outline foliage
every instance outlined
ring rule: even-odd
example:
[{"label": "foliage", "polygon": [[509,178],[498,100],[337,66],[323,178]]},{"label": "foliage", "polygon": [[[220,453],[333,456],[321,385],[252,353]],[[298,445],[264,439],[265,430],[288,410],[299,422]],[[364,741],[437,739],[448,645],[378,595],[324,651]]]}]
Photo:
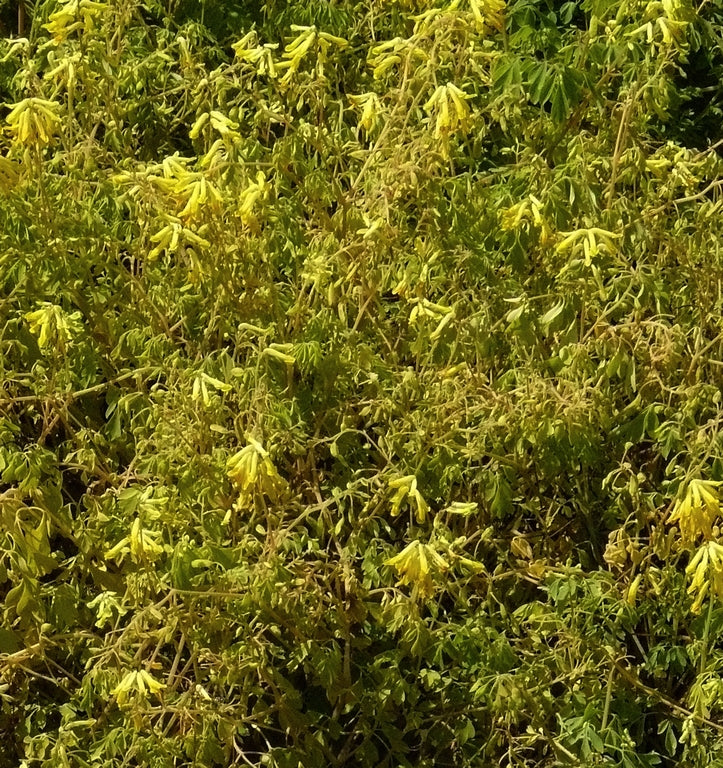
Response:
[{"label": "foliage", "polygon": [[723,765],[723,575],[719,487],[723,480],[721,178],[719,8],[680,0],[449,0],[190,2],[182,0],[37,0],[25,36],[0,42],[0,329],[0,588],[4,597],[0,630],[0,766],[400,766]]}]

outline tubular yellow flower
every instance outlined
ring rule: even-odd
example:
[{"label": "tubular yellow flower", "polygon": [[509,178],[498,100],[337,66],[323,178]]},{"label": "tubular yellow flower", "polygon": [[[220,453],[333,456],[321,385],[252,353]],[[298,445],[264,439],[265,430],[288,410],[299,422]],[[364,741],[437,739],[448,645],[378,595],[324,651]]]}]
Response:
[{"label": "tubular yellow flower", "polygon": [[131,671],[127,673],[116,687],[111,691],[111,695],[115,697],[119,706],[123,706],[128,700],[131,695],[139,695],[143,698],[147,698],[148,694],[157,695],[165,688],[165,684],[161,683],[154,678],[145,670]]},{"label": "tubular yellow flower", "polygon": [[529,204],[526,199],[503,210],[500,216],[500,225],[503,231],[511,231],[515,230],[519,227],[529,208]]},{"label": "tubular yellow flower", "polygon": [[227,460],[227,474],[235,487],[239,491],[238,506],[247,506],[252,500],[255,493],[265,494],[271,499],[276,499],[284,486],[284,481],[278,473],[268,453],[259,442],[249,437],[249,444]]},{"label": "tubular yellow flower", "polygon": [[465,131],[468,126],[470,115],[470,110],[466,101],[470,96],[452,83],[448,83],[444,85],[439,85],[424,106],[425,111],[430,115],[430,121],[434,121],[434,135],[436,139],[444,138],[458,131]]},{"label": "tubular yellow flower", "polygon": [[135,518],[128,536],[124,537],[104,553],[106,560],[114,559],[121,564],[126,555],[130,553],[132,561],[136,563],[156,561],[164,551],[164,547],[160,542],[162,534],[157,531],[150,530],[142,527],[140,518]]},{"label": "tubular yellow flower", "polygon": [[61,351],[71,344],[74,338],[81,330],[82,315],[78,312],[67,314],[61,307],[48,302],[43,302],[40,308],[25,314],[25,318],[28,323],[30,331],[36,336],[38,345],[41,350],[54,347]]},{"label": "tubular yellow flower", "polygon": [[136,518],[132,526],[129,541],[131,556],[134,562],[141,562],[146,559],[151,560],[156,560],[164,551],[162,544],[157,543],[161,536],[159,532],[146,529],[141,526],[140,518]]},{"label": "tubular yellow flower", "polygon": [[263,171],[258,171],[256,175],[256,181],[250,183],[241,193],[239,209],[239,213],[243,224],[249,226],[253,225],[256,221],[255,212],[258,203],[267,200],[271,187]]},{"label": "tubular yellow flower", "polygon": [[14,105],[6,119],[16,141],[25,147],[34,146],[43,147],[50,143],[60,124],[60,118],[58,114],[60,105],[56,102],[38,98],[27,98]]},{"label": "tubular yellow flower", "polygon": [[59,9],[50,15],[48,23],[42,26],[52,34],[55,43],[62,42],[73,32],[81,29],[87,32],[92,32],[95,28],[95,22],[98,17],[110,9],[106,3],[99,3],[92,0],[64,0]]},{"label": "tubular yellow flower", "polygon": [[479,30],[485,33],[490,28],[499,31],[503,31],[504,27],[504,13],[505,5],[503,0],[470,0],[470,8],[473,14]]},{"label": "tubular yellow flower", "polygon": [[714,541],[706,541],[698,550],[686,568],[686,574],[691,578],[687,593],[695,598],[690,610],[695,614],[699,613],[704,599],[709,593],[716,596],[719,600],[723,598],[723,546]]},{"label": "tubular yellow flower", "polygon": [[638,592],[642,579],[642,574],[638,573],[635,577],[631,583],[626,591],[625,600],[630,606],[635,606]]},{"label": "tubular yellow flower", "polygon": [[316,26],[309,26],[291,25],[291,31],[299,34],[287,45],[281,55],[283,60],[275,65],[277,70],[287,69],[286,74],[281,78],[280,83],[285,86],[291,81],[306,56],[312,48],[317,48],[318,52],[317,61],[317,73],[323,76],[323,66],[328,48],[332,45],[343,48],[349,44],[345,39],[326,33],[318,31]]},{"label": "tubular yellow flower", "polygon": [[349,96],[350,102],[355,106],[361,109],[361,115],[359,120],[359,124],[365,131],[368,134],[374,130],[381,120],[382,106],[379,98],[377,94],[372,92]]},{"label": "tubular yellow flower", "polygon": [[421,543],[416,539],[408,545],[397,555],[385,561],[385,565],[394,567],[400,577],[399,585],[411,585],[421,597],[428,597],[434,593],[434,577],[448,569],[448,564],[431,545]]},{"label": "tubular yellow flower", "polygon": [[701,536],[708,540],[712,535],[712,526],[720,512],[720,504],[718,488],[719,482],[695,479],[690,481],[682,498],[677,500],[669,519],[670,524],[677,523],[680,530],[682,542],[686,546],[692,545]]},{"label": "tubular yellow flower", "polygon": [[232,45],[237,60],[255,65],[259,75],[263,75],[267,74],[272,78],[276,78],[276,64],[272,52],[278,48],[278,44],[268,44],[260,45],[258,35],[255,31],[251,31],[244,36],[241,40]]},{"label": "tubular yellow flower", "polygon": [[396,493],[392,498],[391,515],[396,516],[400,513],[402,504],[407,497],[415,509],[415,517],[418,523],[423,523],[426,519],[429,507],[417,487],[417,478],[413,475],[410,475],[392,480],[388,483],[389,488],[395,489]]}]

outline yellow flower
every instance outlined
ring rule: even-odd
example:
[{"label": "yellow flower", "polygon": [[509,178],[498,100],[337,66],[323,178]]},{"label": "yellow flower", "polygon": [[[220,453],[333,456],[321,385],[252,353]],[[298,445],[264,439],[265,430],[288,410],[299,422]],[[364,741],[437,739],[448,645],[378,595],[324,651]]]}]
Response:
[{"label": "yellow flower", "polygon": [[136,562],[140,562],[145,559],[149,559],[154,560],[163,553],[164,549],[162,545],[157,542],[161,536],[160,532],[149,530],[141,527],[140,518],[136,518],[133,522],[129,539],[130,549],[132,559]]},{"label": "yellow flower", "polygon": [[444,138],[454,132],[467,130],[470,116],[470,109],[466,101],[470,96],[451,82],[444,85],[439,85],[424,106],[425,111],[430,115],[430,121],[434,121],[434,139]]},{"label": "yellow flower", "polygon": [[418,523],[424,523],[429,509],[428,505],[417,488],[417,478],[413,475],[409,475],[389,481],[388,486],[397,491],[392,499],[391,516],[397,516],[400,512],[402,503],[408,496],[415,509],[415,517]]},{"label": "yellow flower", "polygon": [[213,390],[220,391],[226,393],[232,390],[232,386],[207,374],[203,372],[194,379],[192,391],[192,398],[195,400],[202,400],[205,406],[211,405],[211,396],[209,390],[209,386]]},{"label": "yellow flower", "polygon": [[347,47],[348,43],[345,39],[326,33],[318,31],[315,26],[309,26],[291,25],[291,31],[299,33],[285,48],[282,54],[284,60],[276,64],[276,70],[288,69],[286,73],[280,80],[281,84],[285,85],[289,83],[299,68],[306,55],[314,47],[318,49],[317,60],[317,74],[323,77],[323,66],[327,51],[332,44],[341,48]]},{"label": "yellow flower", "polygon": [[478,27],[480,31],[486,31],[491,28],[501,32],[504,28],[504,13],[505,5],[503,0],[484,0],[481,2],[478,0],[470,0],[470,7]]},{"label": "yellow flower", "polygon": [[43,25],[52,35],[56,43],[63,42],[71,32],[82,28],[87,32],[92,32],[95,28],[95,21],[98,16],[106,12],[108,8],[107,4],[95,2],[91,0],[64,0],[59,9],[50,15],[49,22]]},{"label": "yellow flower", "polygon": [[220,192],[213,184],[200,174],[186,174],[186,176],[178,181],[175,191],[178,198],[181,203],[185,202],[185,206],[178,214],[179,219],[188,219],[197,217],[202,206],[208,203],[216,207],[221,203],[222,199]]},{"label": "yellow flower", "polygon": [[263,75],[267,74],[272,78],[277,77],[276,64],[272,52],[278,48],[278,44],[268,44],[260,45],[257,33],[253,31],[248,33],[239,41],[232,45],[237,60],[255,65],[259,75]]},{"label": "yellow flower", "polygon": [[720,506],[718,491],[719,482],[695,479],[690,482],[682,499],[677,500],[669,520],[670,524],[677,523],[681,533],[681,538],[685,546],[692,545],[701,534],[706,540],[712,536],[712,526],[719,514]]},{"label": "yellow flower", "polygon": [[361,116],[359,120],[359,124],[365,131],[368,134],[374,130],[380,121],[382,110],[382,106],[377,94],[372,92],[364,93],[350,96],[349,99],[353,105],[361,108]]},{"label": "yellow flower", "polygon": [[179,245],[194,246],[205,248],[210,247],[210,243],[206,240],[187,227],[184,227],[179,219],[173,219],[159,231],[150,237],[150,241],[156,244],[148,253],[147,258],[149,261],[153,261],[163,252],[174,253]]},{"label": "yellow flower", "polygon": [[61,106],[56,102],[39,98],[27,98],[14,105],[6,119],[11,131],[18,143],[24,146],[35,146],[42,147],[50,143],[61,121],[58,112]]},{"label": "yellow flower", "polygon": [[434,593],[434,584],[433,577],[447,570],[449,566],[445,560],[441,557],[431,545],[421,543],[416,539],[408,545],[397,555],[385,561],[385,565],[394,567],[400,577],[399,585],[411,585],[421,597],[428,597]]},{"label": "yellow flower", "polygon": [[563,238],[557,245],[555,250],[559,253],[568,253],[574,255],[582,252],[586,266],[590,266],[594,258],[603,253],[613,254],[618,250],[615,240],[620,238],[620,234],[596,227],[585,229],[574,230],[569,232],[560,232]]},{"label": "yellow flower", "polygon": [[532,194],[527,198],[503,210],[500,216],[500,226],[505,231],[517,231],[523,228],[529,230],[530,226],[539,228],[541,239],[546,243],[552,235],[551,227],[542,213],[543,203]]},{"label": "yellow flower", "polygon": [[631,606],[635,606],[636,602],[637,596],[642,579],[642,574],[638,573],[628,587],[626,591],[625,597],[625,601]]},{"label": "yellow flower", "polygon": [[124,537],[105,553],[105,559],[115,559],[120,563],[124,558],[126,554],[130,553],[133,562],[139,563],[147,560],[154,561],[164,552],[164,548],[160,541],[162,535],[160,532],[147,529],[141,526],[140,518],[136,517],[132,524],[130,534]]},{"label": "yellow flower", "polygon": [[446,509],[447,512],[465,517],[468,517],[478,512],[478,503],[474,502],[466,502],[454,501]]},{"label": "yellow flower", "polygon": [[240,198],[239,213],[243,224],[249,226],[253,226],[256,222],[255,210],[259,202],[263,203],[268,197],[270,193],[271,187],[263,171],[258,171],[256,175],[256,181],[250,183],[241,193]]},{"label": "yellow flower", "polygon": [[699,613],[704,599],[711,592],[716,595],[719,599],[723,599],[723,546],[714,541],[706,541],[698,550],[686,569],[686,573],[691,579],[688,589],[688,594],[695,597],[691,610],[694,614]]},{"label": "yellow flower", "polygon": [[228,476],[239,493],[238,505],[247,506],[252,500],[255,492],[262,493],[272,499],[276,499],[284,486],[284,482],[278,473],[268,453],[259,442],[249,437],[249,444],[228,459],[226,468]]},{"label": "yellow flower", "polygon": [[503,210],[500,216],[500,225],[503,231],[512,231],[518,229],[526,214],[528,212],[529,204],[527,200],[523,200]]},{"label": "yellow flower", "polygon": [[80,332],[82,327],[81,322],[82,316],[78,311],[70,314],[64,312],[62,308],[49,302],[43,302],[40,308],[25,314],[25,318],[28,323],[30,331],[37,337],[38,346],[42,350],[51,346],[62,352],[73,340],[76,335]]},{"label": "yellow flower", "polygon": [[138,695],[145,699],[150,694],[157,695],[161,690],[165,688],[165,684],[161,683],[154,678],[145,670],[128,672],[117,686],[111,691],[111,695],[116,697],[117,702],[119,706],[123,706],[132,694]]},{"label": "yellow flower", "polygon": [[222,113],[214,110],[210,112],[202,113],[194,123],[189,133],[189,137],[193,140],[198,138],[202,130],[207,123],[223,137],[236,138],[240,137],[237,132],[238,124]]}]

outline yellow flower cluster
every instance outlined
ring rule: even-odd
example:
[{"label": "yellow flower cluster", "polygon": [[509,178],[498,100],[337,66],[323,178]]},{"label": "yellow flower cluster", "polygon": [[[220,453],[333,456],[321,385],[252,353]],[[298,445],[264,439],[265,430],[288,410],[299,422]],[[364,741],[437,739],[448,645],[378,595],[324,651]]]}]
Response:
[{"label": "yellow flower cluster", "polygon": [[[222,202],[221,194],[214,184],[202,173],[191,171],[186,167],[191,160],[174,155],[164,159],[161,165],[162,175],[148,174],[146,178],[163,192],[176,199],[178,207],[183,206],[176,217],[187,221],[197,219],[204,206],[209,205],[217,208]],[[114,179],[119,182],[130,180],[123,174],[119,174]]]},{"label": "yellow flower cluster", "polygon": [[431,545],[421,543],[416,539],[408,545],[397,555],[385,561],[385,565],[394,567],[400,577],[399,585],[410,585],[420,597],[428,597],[434,593],[434,576],[444,572],[450,567]]},{"label": "yellow flower cluster", "polygon": [[263,171],[258,171],[256,175],[256,180],[250,183],[241,193],[240,197],[239,214],[244,225],[249,226],[255,225],[256,221],[254,211],[258,202],[262,202],[267,199],[271,189],[271,187]]},{"label": "yellow flower cluster", "polygon": [[504,13],[505,5],[504,0],[453,0],[449,7],[449,10],[456,10],[461,9],[466,5],[473,16],[477,30],[481,33],[485,33],[493,29],[501,32],[504,28]]},{"label": "yellow flower cluster", "polygon": [[695,598],[691,608],[692,613],[699,613],[704,599],[709,595],[723,599],[723,546],[714,540],[714,524],[720,513],[719,481],[707,481],[693,478],[687,485],[684,493],[676,502],[668,522],[679,527],[681,543],[686,547],[692,547],[698,539],[703,538],[703,543],[692,558],[685,571],[691,580],[687,592]]},{"label": "yellow flower cluster", "polygon": [[454,318],[454,312],[453,308],[428,301],[427,299],[421,298],[416,301],[410,313],[410,324],[418,324],[422,318],[429,318],[438,323],[429,338],[434,341],[440,337],[444,329]]},{"label": "yellow flower cluster", "polygon": [[470,109],[467,100],[470,96],[451,82],[444,85],[439,85],[424,106],[425,111],[429,114],[434,124],[434,139],[444,138],[458,131],[465,131],[469,125]]},{"label": "yellow flower cluster", "polygon": [[150,237],[151,242],[155,243],[154,247],[148,254],[148,260],[153,261],[164,251],[171,253],[175,252],[178,246],[182,244],[207,248],[210,247],[210,243],[190,229],[186,227],[177,219],[172,219],[166,226]]},{"label": "yellow flower cluster", "polygon": [[29,325],[29,329],[37,338],[38,347],[42,350],[48,347],[55,347],[62,352],[66,347],[81,330],[82,326],[82,316],[79,311],[67,315],[61,307],[48,302],[43,302],[40,308],[25,314],[25,318]]},{"label": "yellow flower cluster", "polygon": [[227,137],[233,139],[237,139],[240,135],[236,132],[240,125],[218,111],[214,110],[213,111],[202,113],[194,123],[189,133],[189,137],[193,140],[197,139],[205,125],[208,124],[223,137]]},{"label": "yellow flower cluster", "polygon": [[276,70],[287,69],[286,73],[280,80],[280,84],[288,84],[300,67],[303,60],[315,44],[317,48],[317,73],[321,78],[323,74],[323,69],[329,48],[333,45],[340,48],[348,46],[348,40],[323,32],[318,31],[315,26],[309,26],[291,25],[291,31],[299,33],[285,48],[282,54],[283,61],[276,63]]},{"label": "yellow flower cluster", "polygon": [[61,105],[53,101],[33,97],[25,99],[13,106],[6,119],[9,127],[17,142],[26,147],[32,146],[43,147],[50,143],[60,124],[60,118],[58,114]]},{"label": "yellow flower cluster", "polygon": [[228,459],[226,468],[228,476],[239,493],[237,505],[241,507],[247,507],[252,502],[255,493],[264,494],[272,500],[277,498],[286,485],[278,473],[268,453],[259,442],[252,438],[248,438],[249,444]]},{"label": "yellow flower cluster", "polygon": [[712,525],[720,513],[720,503],[718,491],[719,482],[696,479],[690,481],[682,498],[677,500],[669,519],[669,523],[678,525],[684,546],[692,546],[701,535],[706,539],[712,538]]},{"label": "yellow flower cluster", "polygon": [[232,390],[232,386],[227,383],[222,381],[203,372],[194,379],[192,391],[192,398],[197,401],[201,399],[205,406],[209,406],[211,402],[211,396],[209,391],[209,387],[214,390],[226,393]]},{"label": "yellow flower cluster", "polygon": [[540,240],[543,245],[551,241],[553,236],[551,226],[542,214],[543,203],[534,195],[530,196],[502,211],[500,219],[501,228],[505,231],[518,231],[524,227],[528,228],[530,224],[539,229],[540,235]]},{"label": "yellow flower cluster", "polygon": [[370,49],[367,61],[368,65],[373,68],[373,75],[375,79],[381,79],[394,67],[401,64],[403,57],[408,56],[422,61],[426,55],[422,49],[409,41],[400,37],[396,37],[390,40],[383,41]]},{"label": "yellow flower cluster", "polygon": [[425,521],[429,507],[419,491],[417,485],[417,478],[413,475],[409,475],[389,481],[388,486],[397,491],[392,499],[391,516],[397,516],[400,512],[402,503],[408,497],[415,510],[415,515],[417,522],[421,524]]},{"label": "yellow flower cluster", "polygon": [[361,115],[359,120],[359,124],[365,131],[368,134],[374,130],[380,121],[382,110],[382,106],[379,98],[377,94],[373,92],[368,92],[360,94],[348,96],[353,105],[361,109]]},{"label": "yellow flower cluster", "polygon": [[117,702],[119,706],[123,706],[133,694],[138,695],[143,698],[147,698],[148,694],[157,694],[165,688],[165,684],[161,683],[153,678],[151,674],[143,669],[139,671],[131,671],[126,674],[118,685],[111,691],[111,695],[116,697]]},{"label": "yellow flower cluster", "polygon": [[687,4],[678,0],[653,0],[645,7],[645,16],[648,20],[642,25],[628,34],[632,36],[644,34],[647,42],[652,45],[656,40],[658,30],[663,42],[663,46],[683,51],[687,43],[686,36],[687,28],[691,14]]},{"label": "yellow flower cluster", "polygon": [[132,525],[129,536],[124,537],[110,549],[105,552],[105,559],[116,559],[119,563],[123,560],[126,554],[130,553],[133,562],[138,563],[157,560],[164,553],[164,548],[161,542],[161,532],[145,529],[141,524],[140,518],[136,517]]},{"label": "yellow flower cluster", "polygon": [[620,238],[619,234],[603,229],[594,227],[586,229],[582,229],[560,233],[563,237],[556,247],[557,253],[565,253],[569,251],[571,255],[582,252],[586,266],[590,266],[593,259],[601,253],[613,254],[618,250],[615,240]]},{"label": "yellow flower cluster", "polygon": [[686,574],[692,579],[688,588],[688,593],[695,596],[691,611],[695,614],[699,613],[704,599],[710,593],[715,594],[719,599],[723,599],[723,546],[714,541],[707,541],[698,550],[686,569]]},{"label": "yellow flower cluster", "polygon": [[255,31],[251,31],[244,36],[241,40],[232,45],[236,58],[240,61],[249,63],[255,65],[258,75],[264,75],[268,74],[271,79],[277,77],[276,64],[272,52],[278,48],[278,44],[259,44],[258,35]]},{"label": "yellow flower cluster", "polygon": [[91,0],[64,0],[59,9],[50,15],[48,23],[43,25],[51,34],[56,43],[64,42],[71,32],[81,29],[86,32],[92,32],[95,28],[95,21],[110,8],[107,4],[95,2]]}]

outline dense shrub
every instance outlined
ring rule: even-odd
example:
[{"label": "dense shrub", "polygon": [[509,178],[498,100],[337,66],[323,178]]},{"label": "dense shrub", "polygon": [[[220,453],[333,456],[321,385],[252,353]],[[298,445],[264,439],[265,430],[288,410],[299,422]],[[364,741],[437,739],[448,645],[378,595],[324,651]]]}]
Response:
[{"label": "dense shrub", "polygon": [[[0,330],[0,591],[0,766],[387,766],[723,766],[723,606],[718,484],[723,479],[721,178],[719,9],[678,0],[522,0],[189,2],[174,0],[40,0],[27,10],[26,29],[0,42]],[[16,3],[0,3],[6,32],[16,17]]]}]

